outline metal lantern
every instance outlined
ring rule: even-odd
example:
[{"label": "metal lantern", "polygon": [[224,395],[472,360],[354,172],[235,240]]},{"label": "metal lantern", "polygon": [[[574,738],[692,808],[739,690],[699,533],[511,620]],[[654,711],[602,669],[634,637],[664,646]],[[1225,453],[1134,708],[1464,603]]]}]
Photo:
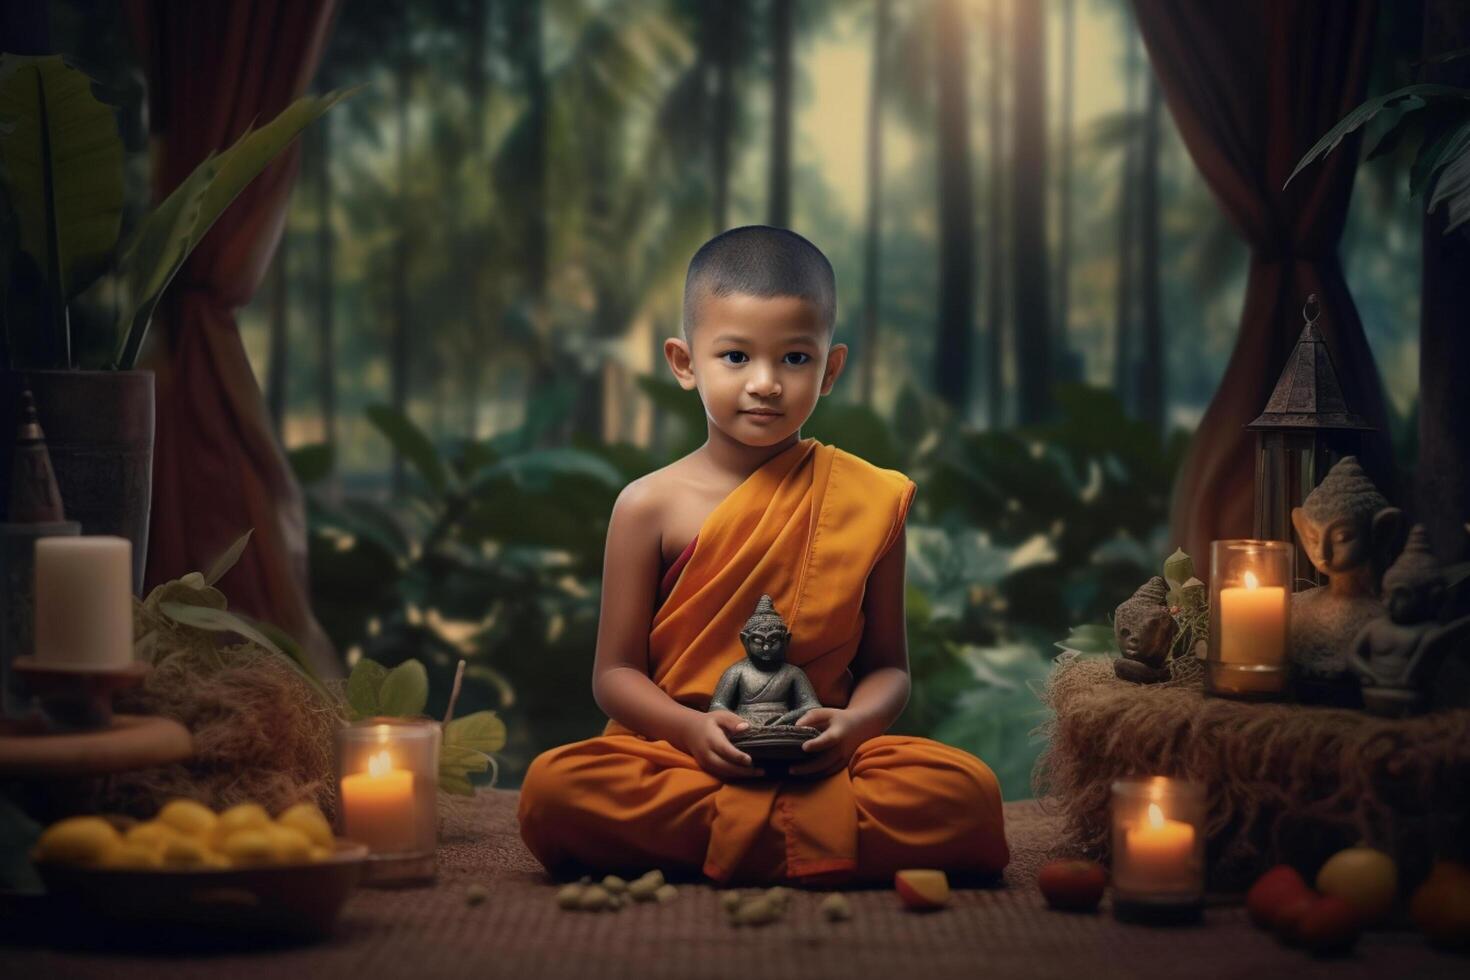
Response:
[{"label": "metal lantern", "polygon": [[[1374,429],[1347,405],[1330,353],[1315,324],[1321,312],[1316,294],[1310,295],[1303,310],[1305,325],[1262,414],[1246,427],[1257,434],[1254,513],[1254,537],[1267,540],[1295,542],[1291,513],[1321,481],[1340,458],[1360,452],[1362,433]],[[1296,577],[1321,585],[1321,577],[1296,541]]]}]

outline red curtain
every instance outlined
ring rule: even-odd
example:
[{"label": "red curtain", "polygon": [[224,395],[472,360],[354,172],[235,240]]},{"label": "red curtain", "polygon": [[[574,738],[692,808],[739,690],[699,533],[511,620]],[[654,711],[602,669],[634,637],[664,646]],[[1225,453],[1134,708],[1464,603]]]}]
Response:
[{"label": "red curtain", "polygon": [[[309,606],[303,501],[273,430],[235,322],[235,311],[250,300],[262,280],[282,232],[290,190],[300,163],[295,145],[244,191],[198,246],[166,294],[155,319],[157,401],[153,496],[146,587],[204,568],[238,536],[253,527],[255,535],[239,563],[220,584],[234,608],[276,625],[303,643],[320,670],[342,671]],[[159,200],[180,183],[209,152],[229,146],[254,123],[272,118],[305,91],[319,61],[331,19],[333,0],[254,0],[242,3],[142,1],[129,8],[150,87],[151,126],[157,140],[153,189]]]},{"label": "red curtain", "polygon": [[[1364,99],[1377,5],[1373,0],[1230,0],[1224,3],[1134,0],[1140,31],[1168,105],[1189,152],[1221,206],[1252,251],[1238,340],[1218,389],[1201,422],[1176,485],[1171,522],[1174,539],[1200,562],[1213,539],[1252,536],[1253,524],[1254,436],[1242,428],[1260,414],[1303,324],[1301,310],[1308,295],[1316,292],[1323,306],[1319,323],[1351,406],[1380,430],[1367,437],[1363,462],[1386,492],[1392,492],[1392,468],[1381,382],[1337,256],[1358,158],[1358,143],[1351,138],[1282,189],[1297,161],[1325,132]],[[1191,325],[1180,323],[1178,333],[1188,338]]]}]

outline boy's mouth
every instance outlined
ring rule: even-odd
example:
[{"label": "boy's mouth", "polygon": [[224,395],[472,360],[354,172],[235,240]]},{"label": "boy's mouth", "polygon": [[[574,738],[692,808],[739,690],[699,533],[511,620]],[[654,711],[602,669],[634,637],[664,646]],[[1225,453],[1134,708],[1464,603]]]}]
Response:
[{"label": "boy's mouth", "polygon": [[745,414],[757,417],[779,417],[785,413],[773,409],[765,408],[740,410],[741,414]]}]

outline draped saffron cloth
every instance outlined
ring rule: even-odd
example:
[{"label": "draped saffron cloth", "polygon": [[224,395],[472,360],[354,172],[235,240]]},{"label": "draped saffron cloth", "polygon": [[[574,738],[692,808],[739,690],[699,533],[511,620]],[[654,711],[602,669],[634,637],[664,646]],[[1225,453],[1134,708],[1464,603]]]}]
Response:
[{"label": "draped saffron cloth", "polygon": [[[534,761],[523,784],[520,807],[521,834],[531,851],[553,872],[581,868],[701,872],[717,881],[880,880],[905,867],[936,867],[958,872],[996,874],[1008,863],[999,785],[990,769],[969,753],[922,738],[884,735],[861,744],[847,768],[826,778],[722,782],[669,742],[646,740],[613,720],[602,735],[548,751]],[[808,438],[770,460],[725,499],[705,521],[674,587],[655,615],[649,639],[650,676],[663,691],[685,706],[704,711],[722,672],[745,656],[737,635],[762,594],[769,594],[793,634],[787,660],[803,668],[824,706],[845,707],[854,685],[851,666],[864,632],[863,602],[868,575],[900,533],[915,488],[908,478]]]}]

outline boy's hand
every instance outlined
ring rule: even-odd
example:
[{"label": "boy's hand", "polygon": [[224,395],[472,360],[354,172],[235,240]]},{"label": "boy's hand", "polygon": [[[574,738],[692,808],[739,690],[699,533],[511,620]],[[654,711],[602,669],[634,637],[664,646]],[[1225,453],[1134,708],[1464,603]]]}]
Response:
[{"label": "boy's hand", "polygon": [[849,711],[835,708],[819,708],[808,711],[795,724],[822,729],[821,733],[803,745],[803,751],[812,756],[809,760],[790,767],[789,774],[796,775],[827,776],[840,770],[847,765],[856,749],[867,736],[860,728]]},{"label": "boy's hand", "polygon": [[732,712],[724,709],[711,712],[695,713],[685,730],[682,748],[707,772],[725,780],[751,779],[763,775],[762,771],[754,767],[750,756],[736,748],[729,740],[729,734],[748,730],[751,725]]}]

